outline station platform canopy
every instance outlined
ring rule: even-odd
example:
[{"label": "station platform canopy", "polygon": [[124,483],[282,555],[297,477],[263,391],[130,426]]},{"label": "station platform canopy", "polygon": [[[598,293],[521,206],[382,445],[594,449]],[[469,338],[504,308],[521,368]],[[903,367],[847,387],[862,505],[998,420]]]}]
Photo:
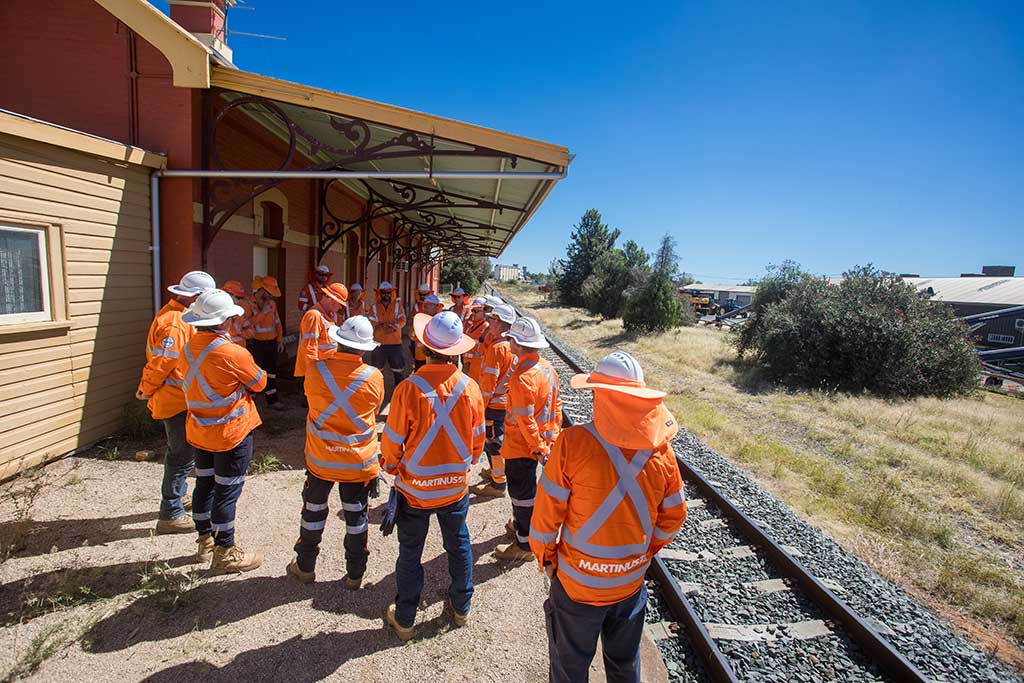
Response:
[{"label": "station platform canopy", "polygon": [[[423,263],[435,262],[442,252],[498,257],[532,216],[559,180],[565,177],[572,158],[565,147],[389,105],[226,67],[212,66],[204,113],[206,140],[203,165],[210,173],[204,193],[204,249],[232,214],[248,201],[289,178],[306,178],[319,183],[318,247],[321,258],[334,242],[353,229],[368,228],[368,258],[388,246],[399,251],[398,258]],[[253,125],[271,135],[279,160],[274,168],[241,168],[227,160],[232,129],[253,129]],[[358,210],[331,189],[336,182],[360,198]]]}]

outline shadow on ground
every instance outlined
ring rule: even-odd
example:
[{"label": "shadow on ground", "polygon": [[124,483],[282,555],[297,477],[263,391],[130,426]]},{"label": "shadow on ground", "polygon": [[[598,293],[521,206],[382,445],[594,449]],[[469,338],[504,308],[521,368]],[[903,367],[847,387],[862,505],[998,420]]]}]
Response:
[{"label": "shadow on ground", "polygon": [[[15,558],[48,554],[54,551],[60,551],[80,547],[84,545],[96,546],[123,540],[149,537],[153,531],[158,514],[154,512],[142,513],[117,517],[86,519],[75,519],[40,521],[29,520],[29,529],[23,545],[14,554]],[[5,537],[9,529],[26,522],[16,520],[0,522],[0,537]],[[126,528],[132,525],[137,525],[147,523],[143,528]]]},{"label": "shadow on ground", "polygon": [[[342,579],[303,585],[286,576],[217,579],[202,583],[181,596],[177,607],[172,611],[165,610],[166,596],[158,594],[144,596],[118,612],[100,621],[86,634],[83,645],[86,651],[96,653],[124,650],[142,641],[159,641],[178,637],[195,630],[237,622],[283,605],[312,599],[312,609],[339,614],[351,613],[365,619],[379,618],[393,598],[395,589],[394,571],[376,583],[367,583],[358,591],[345,590]],[[428,606],[443,601],[447,594],[448,577],[447,554],[442,554],[424,563],[424,591],[421,604]],[[503,534],[472,545],[475,560],[473,580],[477,587],[503,573],[506,567],[493,561],[479,562],[504,538]],[[353,634],[330,634],[334,637],[347,638]]]}]

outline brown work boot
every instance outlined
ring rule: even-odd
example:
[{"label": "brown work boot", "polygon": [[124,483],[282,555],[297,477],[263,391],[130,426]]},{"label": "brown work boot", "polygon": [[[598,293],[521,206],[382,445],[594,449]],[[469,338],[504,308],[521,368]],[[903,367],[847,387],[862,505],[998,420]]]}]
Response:
[{"label": "brown work boot", "polygon": [[170,520],[161,519],[157,521],[155,532],[158,535],[172,534],[193,533],[196,531],[194,521],[187,515],[182,515]]},{"label": "brown work boot", "polygon": [[299,567],[296,559],[294,559],[286,566],[286,573],[301,583],[306,584],[314,582],[316,577],[315,571],[304,571]]},{"label": "brown work boot", "polygon": [[487,484],[481,484],[474,486],[471,490],[475,495],[483,497],[498,498],[506,497],[508,492],[504,489],[499,489],[492,483]]},{"label": "brown work boot", "polygon": [[395,632],[399,639],[404,642],[410,640],[414,634],[414,627],[403,627],[398,623],[395,615],[396,611],[396,604],[390,604],[387,608],[385,615],[385,619],[386,625],[390,626]]},{"label": "brown work boot", "polygon": [[533,553],[529,550],[520,548],[517,543],[511,543],[507,546],[496,550],[494,554],[498,559],[510,562],[526,562],[534,559]]},{"label": "brown work boot", "polygon": [[480,473],[481,478],[489,482],[493,482],[493,477],[491,469],[483,468]]},{"label": "brown work boot", "polygon": [[346,575],[344,579],[344,587],[349,590],[358,590],[361,586],[362,581],[362,577],[358,578],[354,578],[348,575]]},{"label": "brown work boot", "polygon": [[510,519],[506,522],[505,529],[505,536],[509,541],[515,540],[516,536],[516,530],[515,526],[514,521]]},{"label": "brown work boot", "polygon": [[195,559],[195,563],[205,563],[211,561],[215,545],[213,538],[211,533],[200,534],[197,540],[197,549]]},{"label": "brown work boot", "polygon": [[466,625],[468,621],[470,612],[468,611],[464,614],[457,614],[450,600],[446,600],[446,610],[449,614],[452,622],[455,627],[462,627]]},{"label": "brown work boot", "polygon": [[181,498],[183,508],[187,511],[191,511],[192,507],[192,495],[185,493]]},{"label": "brown work boot", "polygon": [[256,569],[261,566],[263,558],[262,553],[254,552],[246,552],[236,545],[229,547],[215,546],[210,569],[212,574],[240,573]]}]

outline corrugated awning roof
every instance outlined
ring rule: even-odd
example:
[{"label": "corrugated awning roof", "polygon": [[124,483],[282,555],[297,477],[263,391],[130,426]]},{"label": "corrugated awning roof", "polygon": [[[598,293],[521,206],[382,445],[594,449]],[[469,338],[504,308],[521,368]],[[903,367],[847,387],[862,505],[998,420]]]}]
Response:
[{"label": "corrugated awning roof", "polygon": [[933,300],[951,303],[1008,305],[1024,305],[1024,277],[909,277],[904,279],[920,291],[931,288],[934,293]]},{"label": "corrugated awning roof", "polygon": [[[520,231],[556,183],[557,177],[538,179],[515,178],[516,173],[564,174],[571,159],[567,148],[448,119],[242,71],[213,66],[210,79],[216,93],[212,138],[215,148],[217,124],[232,109],[252,118],[297,152],[288,169],[362,171],[386,174],[408,172],[499,174],[503,177],[477,178],[434,178],[412,181],[379,178],[338,181],[374,204],[377,218],[390,218],[402,225],[408,236],[432,242],[434,246],[497,258],[516,234]],[[300,165],[294,159],[299,157],[312,161]],[[216,154],[210,167],[217,168]]]}]

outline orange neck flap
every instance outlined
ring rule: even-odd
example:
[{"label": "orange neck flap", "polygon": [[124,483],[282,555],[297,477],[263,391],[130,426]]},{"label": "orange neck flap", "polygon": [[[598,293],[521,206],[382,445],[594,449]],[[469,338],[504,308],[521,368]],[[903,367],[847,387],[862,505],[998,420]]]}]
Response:
[{"label": "orange neck flap", "polygon": [[621,448],[632,450],[641,450],[659,447],[674,437],[679,429],[675,419],[665,406],[663,399],[643,399],[618,392],[596,389],[594,393],[594,424],[599,434],[610,443]]}]

